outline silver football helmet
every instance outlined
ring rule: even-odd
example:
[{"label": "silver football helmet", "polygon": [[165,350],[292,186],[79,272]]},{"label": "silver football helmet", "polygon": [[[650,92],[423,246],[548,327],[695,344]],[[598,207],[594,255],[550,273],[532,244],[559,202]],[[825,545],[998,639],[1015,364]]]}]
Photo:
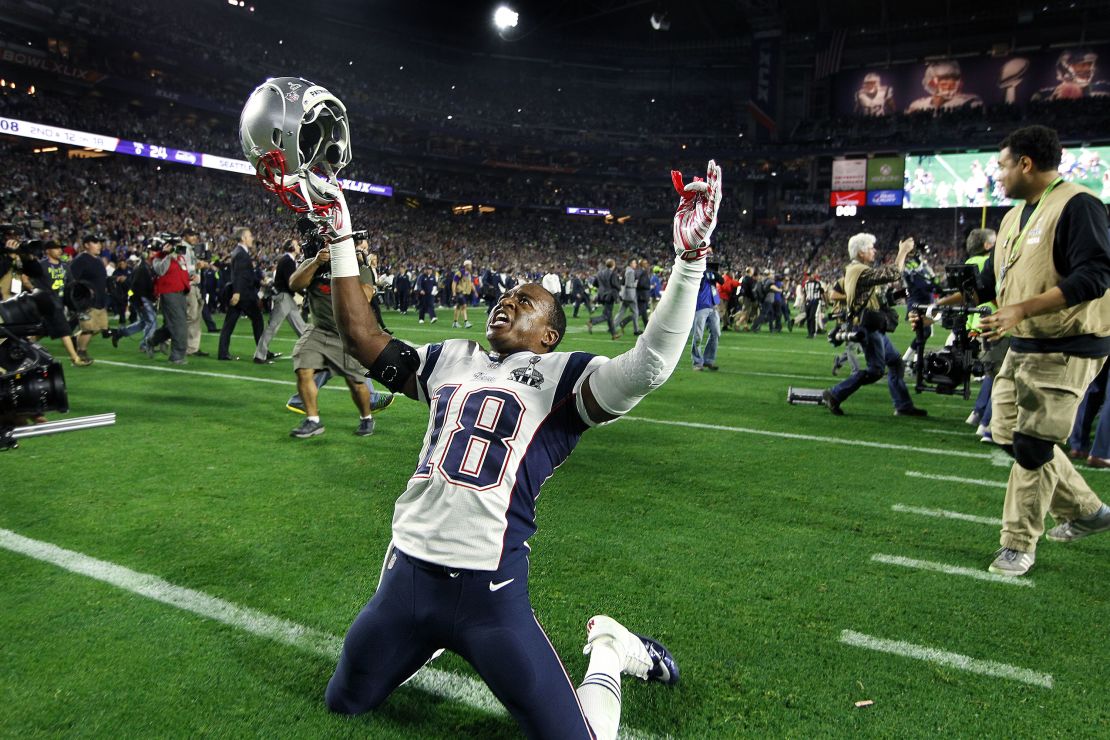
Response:
[{"label": "silver football helmet", "polygon": [[342,102],[325,88],[301,78],[281,77],[267,80],[251,93],[241,113],[239,131],[242,148],[264,186],[277,194],[287,206],[298,212],[325,213],[332,208],[340,192],[337,174],[351,159],[350,135],[346,109]]}]

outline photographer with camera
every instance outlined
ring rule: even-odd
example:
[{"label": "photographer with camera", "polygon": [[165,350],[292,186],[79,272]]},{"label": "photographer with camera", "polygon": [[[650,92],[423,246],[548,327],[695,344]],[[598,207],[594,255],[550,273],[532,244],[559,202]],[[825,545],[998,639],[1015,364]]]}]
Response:
[{"label": "photographer with camera", "polygon": [[1090,488],[1058,445],[1069,435],[1080,399],[1110,353],[1110,238],[1105,207],[1089,189],[1062,180],[1057,173],[1062,154],[1057,132],[1042,125],[1016,129],[1000,145],[998,178],[1009,198],[1024,201],[1007,212],[998,231],[1002,238],[985,265],[977,291],[979,301],[995,300],[999,310],[980,321],[986,337],[994,342],[1009,333],[1012,342],[993,385],[991,431],[995,441],[1015,458],[1007,485],[999,552],[988,570],[1000,575],[1023,576],[1034,564],[1037,543],[1043,531],[1046,512],[1060,523],[1046,534],[1051,541],[1069,542],[1110,529],[1110,510]]},{"label": "photographer with camera", "polygon": [[882,377],[884,365],[888,372],[888,386],[897,416],[926,416],[928,412],[913,405],[903,378],[903,364],[901,355],[897,352],[886,333],[896,328],[897,316],[892,309],[883,305],[880,286],[900,280],[907,256],[914,247],[914,239],[908,238],[900,242],[894,266],[873,267],[877,253],[875,248],[876,236],[860,232],[849,239],[848,249],[851,262],[846,269],[843,284],[851,324],[862,331],[861,339],[866,361],[866,368],[857,371],[836,386],[823,392],[822,398],[831,413],[838,416],[844,415],[840,405],[862,386],[876,382]]},{"label": "photographer with camera", "polygon": [[85,362],[92,362],[87,350],[93,335],[107,332],[109,328],[108,322],[107,303],[108,275],[104,264],[100,257],[105,237],[89,234],[82,238],[82,252],[73,259],[69,270],[74,281],[84,283],[92,292],[92,303],[79,319],[80,333],[77,339],[77,353]]},{"label": "photographer with camera", "polygon": [[[935,299],[938,287],[936,277],[926,258],[930,251],[928,245],[916,245],[907,257],[902,274],[902,280],[905,293],[907,322],[910,318],[910,313],[933,304]],[[916,332],[909,348],[903,356],[903,363],[906,368],[917,355],[932,334],[932,327],[926,324],[924,332]]]},{"label": "photographer with camera", "polygon": [[[200,327],[206,308],[201,288],[201,272],[211,267],[210,256],[206,247],[200,243],[199,234],[194,228],[187,228],[183,233],[180,241],[175,247],[177,254],[184,257],[190,288],[186,295],[187,355],[205,357],[208,353],[200,350],[201,329]],[[214,326],[210,314],[206,322],[210,331]]]},{"label": "photographer with camera", "polygon": [[161,305],[164,324],[147,342],[151,348],[165,342],[168,335],[171,344],[169,362],[178,365],[186,364],[188,330],[186,301],[190,288],[190,280],[185,255],[177,251],[175,235],[164,233],[155,238],[153,246],[156,251],[151,264],[155,275],[154,292]]},{"label": "photographer with camera", "polygon": [[[289,278],[289,288],[293,291],[304,290],[313,320],[295,344],[292,357],[297,379],[298,395],[306,417],[299,426],[290,432],[290,436],[303,439],[324,433],[325,429],[319,417],[317,375],[326,373],[323,382],[333,373],[343,375],[360,415],[360,422],[354,433],[360,436],[371,436],[374,431],[373,409],[383,409],[393,401],[393,395],[373,392],[368,386],[367,371],[345,348],[336,324],[332,305],[330,251],[318,235],[311,235],[306,242],[305,252],[314,254],[303,261]],[[374,293],[371,271],[361,265],[358,270],[359,281],[368,304]]]},{"label": "photographer with camera", "polygon": [[[984,442],[994,442],[990,430],[990,423],[992,415],[991,398],[994,377],[1009,347],[1010,342],[1007,336],[1000,340],[992,343],[984,363],[984,377],[972,411],[965,423],[978,427],[976,432]],[[983,272],[997,239],[997,233],[992,229],[980,228],[970,231],[965,241],[965,246],[968,256],[964,263],[974,265],[979,273]],[[981,331],[981,316],[975,315],[968,318],[968,330],[978,333]],[[980,308],[988,308],[993,311],[995,307],[993,302],[980,303]]]}]

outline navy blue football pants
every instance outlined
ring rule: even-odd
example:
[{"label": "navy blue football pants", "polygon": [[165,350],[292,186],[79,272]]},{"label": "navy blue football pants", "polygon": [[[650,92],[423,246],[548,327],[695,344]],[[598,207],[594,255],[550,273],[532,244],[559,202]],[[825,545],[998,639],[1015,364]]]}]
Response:
[{"label": "navy blue football pants", "polygon": [[594,738],[572,684],[556,652],[533,615],[528,592],[528,558],[522,555],[496,571],[470,571],[446,568],[413,558],[391,546],[377,591],[357,617],[346,635],[338,666],[327,687],[326,703],[334,713],[357,714],[377,708],[397,687],[427,662],[439,647],[453,651],[469,662],[530,738]]}]

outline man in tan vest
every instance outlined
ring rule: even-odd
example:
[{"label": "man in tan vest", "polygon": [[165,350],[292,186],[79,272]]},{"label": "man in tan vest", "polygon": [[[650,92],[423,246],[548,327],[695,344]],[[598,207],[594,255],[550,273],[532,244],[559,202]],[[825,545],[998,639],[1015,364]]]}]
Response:
[{"label": "man in tan vest", "polygon": [[999,309],[980,323],[992,341],[1010,335],[1011,347],[995,378],[992,396],[991,434],[1014,458],[1007,487],[999,552],[988,570],[1005,576],[1022,576],[1034,565],[1036,544],[1044,529],[1044,515],[1049,512],[1059,524],[1048,532],[1048,539],[1067,543],[1110,528],[1110,508],[1102,503],[1058,446],[1069,434],[1081,397],[1110,352],[1110,239],[1105,208],[1089,189],[1063,181],[1057,173],[1062,151],[1056,132],[1040,125],[1015,130],[1000,144],[999,179],[1010,199],[1025,201],[1006,214],[998,231],[999,241],[980,277],[979,301],[995,300]]},{"label": "man in tan vest", "polygon": [[914,249],[914,241],[912,237],[901,240],[894,265],[874,266],[877,256],[875,235],[860,232],[849,239],[848,249],[851,262],[846,269],[842,283],[852,326],[863,330],[862,346],[866,360],[866,367],[858,369],[847,378],[822,394],[823,403],[833,415],[843,416],[841,404],[863,386],[874,383],[882,378],[885,368],[888,376],[888,388],[897,416],[925,417],[928,412],[915,406],[904,381],[904,367],[902,358],[886,334],[894,328],[885,318],[879,290],[883,284],[900,281],[907,255]]}]

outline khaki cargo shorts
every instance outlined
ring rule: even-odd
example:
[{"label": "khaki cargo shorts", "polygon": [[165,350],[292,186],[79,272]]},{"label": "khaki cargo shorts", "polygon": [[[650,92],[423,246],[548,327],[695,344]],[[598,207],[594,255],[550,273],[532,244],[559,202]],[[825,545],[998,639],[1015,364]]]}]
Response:
[{"label": "khaki cargo shorts", "polygon": [[92,308],[87,311],[88,319],[79,321],[81,331],[87,333],[97,333],[109,329],[107,309]]},{"label": "khaki cargo shorts", "polygon": [[293,365],[295,370],[307,369],[318,370],[328,368],[357,382],[364,381],[367,370],[353,357],[346,353],[340,336],[314,326],[310,325],[307,330],[298,340],[293,349]]}]

